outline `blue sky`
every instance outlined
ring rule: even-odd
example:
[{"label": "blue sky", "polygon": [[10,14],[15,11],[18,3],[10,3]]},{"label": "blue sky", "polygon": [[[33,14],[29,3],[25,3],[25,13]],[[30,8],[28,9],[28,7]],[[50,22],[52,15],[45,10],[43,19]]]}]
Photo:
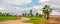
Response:
[{"label": "blue sky", "polygon": [[25,13],[29,13],[29,10],[32,9],[33,10],[33,14],[35,14],[37,12],[41,14],[42,14],[42,8],[43,8],[45,4],[47,4],[51,5],[51,7],[53,10],[54,11],[50,14],[56,15],[60,15],[59,12],[60,14],[60,3],[59,2],[60,0],[0,0],[0,12],[5,12],[13,14],[17,14],[15,13],[20,14]]}]

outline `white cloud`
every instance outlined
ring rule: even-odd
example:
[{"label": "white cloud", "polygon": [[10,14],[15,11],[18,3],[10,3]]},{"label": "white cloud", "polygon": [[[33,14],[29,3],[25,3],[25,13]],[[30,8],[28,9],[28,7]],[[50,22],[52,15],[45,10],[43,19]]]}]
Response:
[{"label": "white cloud", "polygon": [[56,8],[60,8],[60,0],[50,0],[46,2],[51,5],[51,6]]},{"label": "white cloud", "polygon": [[8,4],[13,4],[20,5],[24,4],[31,3],[31,0],[3,0],[3,3]]},{"label": "white cloud", "polygon": [[23,13],[29,13],[29,10],[33,8],[23,8],[15,7],[14,10],[16,13],[16,14],[20,14],[21,15]]},{"label": "white cloud", "polygon": [[59,5],[60,5],[60,0],[39,0],[39,2],[47,4]]},{"label": "white cloud", "polygon": [[42,7],[44,6],[39,5],[41,6],[33,6],[33,9],[37,10],[35,11],[38,12],[40,14],[42,14]]},{"label": "white cloud", "polygon": [[[12,5],[19,5],[31,3],[32,0],[2,0],[2,2],[0,2],[1,3],[0,6],[0,10],[4,12],[6,12],[13,13],[11,12],[16,13],[17,10],[18,14],[20,14],[24,12],[22,11],[29,10],[28,8],[22,8],[11,6]],[[16,8],[16,9],[15,10],[15,8]]]},{"label": "white cloud", "polygon": [[0,7],[0,10],[5,10],[5,8]]},{"label": "white cloud", "polygon": [[[37,12],[41,14],[42,14],[42,10],[41,12],[42,6],[32,6],[34,7],[26,8],[21,8],[15,7],[18,11],[17,10],[18,14],[21,14],[26,12],[29,13],[30,9],[34,10],[33,11],[33,15],[34,14]],[[20,12],[21,13],[19,13],[19,12]]]},{"label": "white cloud", "polygon": [[39,0],[39,2],[45,3],[49,1],[50,0]]},{"label": "white cloud", "polygon": [[[60,0],[48,0],[50,1],[46,3],[51,3],[49,4],[53,7],[52,8],[60,9]],[[59,9],[57,12],[56,10],[51,13],[54,15],[60,15],[59,13],[60,13],[59,11],[58,13]]]},{"label": "white cloud", "polygon": [[38,10],[42,9],[42,6],[33,6],[34,9]]},{"label": "white cloud", "polygon": [[38,10],[40,11],[36,11],[40,14],[43,14],[42,11]]},{"label": "white cloud", "polygon": [[53,15],[60,15],[60,12],[54,11],[50,14]]}]

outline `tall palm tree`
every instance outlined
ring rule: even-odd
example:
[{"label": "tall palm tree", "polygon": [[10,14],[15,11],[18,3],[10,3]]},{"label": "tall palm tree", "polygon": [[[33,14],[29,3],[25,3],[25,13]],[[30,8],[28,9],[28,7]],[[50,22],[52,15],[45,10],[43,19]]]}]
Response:
[{"label": "tall palm tree", "polygon": [[25,15],[24,13],[25,17],[27,16],[26,12]]},{"label": "tall palm tree", "polygon": [[28,16],[29,18],[29,13]]},{"label": "tall palm tree", "polygon": [[42,17],[44,15],[40,14],[39,13],[39,17]]},{"label": "tall palm tree", "polygon": [[9,14],[10,13],[6,13],[7,17]]},{"label": "tall palm tree", "polygon": [[24,16],[24,13],[22,13],[22,16]]},{"label": "tall palm tree", "polygon": [[32,14],[32,10],[30,10],[30,16],[34,15]]},{"label": "tall palm tree", "polygon": [[38,17],[38,15],[40,14],[36,13],[36,17]]},{"label": "tall palm tree", "polygon": [[26,13],[23,13],[22,16],[25,17],[26,15]]},{"label": "tall palm tree", "polygon": [[2,12],[0,12],[0,15],[2,15]]},{"label": "tall palm tree", "polygon": [[47,19],[49,19],[49,16],[52,11],[52,8],[51,10],[50,5],[45,5],[43,9],[44,17]]},{"label": "tall palm tree", "polygon": [[1,12],[0,12],[1,15],[3,13]]},{"label": "tall palm tree", "polygon": [[46,10],[45,10],[47,6],[46,4],[43,9],[44,18],[46,18]]}]

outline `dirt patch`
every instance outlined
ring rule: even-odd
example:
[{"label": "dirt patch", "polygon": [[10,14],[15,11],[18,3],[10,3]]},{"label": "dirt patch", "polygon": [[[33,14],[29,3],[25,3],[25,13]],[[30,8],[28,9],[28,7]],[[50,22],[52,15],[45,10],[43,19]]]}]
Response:
[{"label": "dirt patch", "polygon": [[60,24],[60,17],[50,17],[51,18],[47,21],[49,22],[41,22],[38,24]]}]

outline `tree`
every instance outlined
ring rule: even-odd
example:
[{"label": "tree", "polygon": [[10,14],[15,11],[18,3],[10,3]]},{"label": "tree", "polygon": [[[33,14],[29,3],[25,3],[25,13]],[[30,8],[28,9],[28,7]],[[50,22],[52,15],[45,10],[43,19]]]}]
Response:
[{"label": "tree", "polygon": [[30,10],[30,16],[34,15],[32,14],[32,10]]},{"label": "tree", "polygon": [[48,19],[49,19],[49,16],[52,11],[52,8],[51,10],[50,5],[45,5],[43,9],[43,13],[45,18]]},{"label": "tree", "polygon": [[26,12],[24,15],[27,16]]},{"label": "tree", "polygon": [[2,12],[0,12],[0,15],[2,15]]},{"label": "tree", "polygon": [[40,14],[36,13],[36,17]]},{"label": "tree", "polygon": [[29,13],[28,16],[29,18]]},{"label": "tree", "polygon": [[42,17],[42,14],[39,14],[39,17]]},{"label": "tree", "polygon": [[8,16],[10,14],[8,13],[3,13],[4,16]]},{"label": "tree", "polygon": [[7,17],[9,14],[10,13],[6,13]]},{"label": "tree", "polygon": [[23,13],[22,16],[25,16],[23,17],[27,16],[26,13]]},{"label": "tree", "polygon": [[1,12],[0,12],[1,15],[3,13]]},{"label": "tree", "polygon": [[24,13],[21,15],[24,16]]},{"label": "tree", "polygon": [[45,10],[47,6],[46,4],[43,9],[44,18],[46,18],[46,10]]}]

